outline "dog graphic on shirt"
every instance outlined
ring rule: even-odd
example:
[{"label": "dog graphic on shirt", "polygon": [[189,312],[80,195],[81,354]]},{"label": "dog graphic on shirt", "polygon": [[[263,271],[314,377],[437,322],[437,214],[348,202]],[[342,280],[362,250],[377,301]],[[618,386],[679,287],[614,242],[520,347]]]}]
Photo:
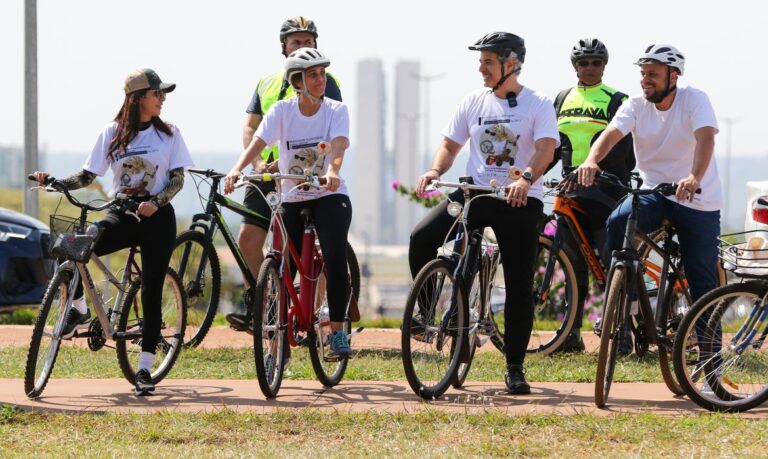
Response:
[{"label": "dog graphic on shirt", "polygon": [[512,166],[515,162],[515,158],[518,152],[518,143],[519,135],[516,135],[503,125],[497,124],[485,129],[480,139],[480,151],[486,155],[486,164],[501,167],[505,162]]},{"label": "dog graphic on shirt", "polygon": [[120,176],[121,192],[133,197],[142,197],[149,196],[150,192],[154,185],[158,167],[157,165],[153,165],[148,161],[137,156],[134,156],[127,159],[122,163]]},{"label": "dog graphic on shirt", "polygon": [[289,165],[289,174],[303,175],[305,170],[310,169],[312,174],[322,174],[324,163],[324,157],[318,154],[317,149],[313,147],[309,148],[304,148],[294,152]]}]

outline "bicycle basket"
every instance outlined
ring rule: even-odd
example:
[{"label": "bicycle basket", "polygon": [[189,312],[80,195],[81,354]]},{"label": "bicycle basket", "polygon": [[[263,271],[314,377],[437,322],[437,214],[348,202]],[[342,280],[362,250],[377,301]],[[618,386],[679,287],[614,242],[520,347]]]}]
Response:
[{"label": "bicycle basket", "polygon": [[762,230],[749,231],[720,235],[719,240],[719,256],[723,263],[723,267],[740,277],[755,278],[768,278],[768,231]]},{"label": "bicycle basket", "polygon": [[54,258],[72,260],[85,263],[89,260],[94,247],[101,233],[102,228],[97,226],[98,230],[95,234],[84,234],[86,229],[92,224],[86,221],[82,221],[78,218],[56,215],[50,215],[50,222],[51,235],[49,253]]}]

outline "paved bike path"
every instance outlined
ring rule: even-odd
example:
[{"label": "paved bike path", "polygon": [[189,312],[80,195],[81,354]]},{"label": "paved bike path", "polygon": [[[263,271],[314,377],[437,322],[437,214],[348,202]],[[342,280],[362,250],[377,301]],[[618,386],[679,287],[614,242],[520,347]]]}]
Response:
[{"label": "paved bike path", "polygon": [[[433,409],[446,412],[479,413],[494,411],[509,414],[557,414],[568,415],[589,413],[599,415],[650,412],[663,415],[674,416],[707,412],[683,397],[674,397],[662,383],[617,383],[613,385],[609,407],[598,410],[593,403],[594,384],[589,383],[532,383],[532,394],[524,396],[510,396],[503,391],[502,383],[471,382],[462,390],[451,389],[438,401],[425,402],[416,397],[404,381],[386,382],[350,381],[333,388],[324,388],[316,381],[285,381],[276,400],[265,400],[255,380],[198,380],[168,379],[158,386],[155,395],[148,397],[135,397],[128,382],[120,379],[54,379],[50,381],[42,397],[31,401],[24,395],[22,379],[0,379],[0,403],[11,403],[21,408],[54,412],[84,412],[147,413],[167,411],[204,412],[228,409],[240,412],[269,413],[290,408],[312,408],[324,411],[359,412],[371,411],[397,413]],[[768,418],[768,405],[740,415],[751,418]]]}]

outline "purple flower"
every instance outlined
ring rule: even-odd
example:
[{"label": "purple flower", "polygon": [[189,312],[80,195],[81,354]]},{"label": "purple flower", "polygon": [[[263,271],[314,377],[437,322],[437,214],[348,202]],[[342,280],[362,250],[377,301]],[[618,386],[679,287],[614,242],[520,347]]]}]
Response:
[{"label": "purple flower", "polygon": [[391,184],[392,188],[396,190],[397,190],[400,185],[400,181],[398,180],[394,180]]},{"label": "purple flower", "polygon": [[422,193],[420,197],[423,198],[432,198],[441,196],[441,195],[440,191],[436,190],[432,190],[432,191]]},{"label": "purple flower", "polygon": [[557,221],[555,220],[550,220],[546,225],[543,232],[545,236],[552,237],[554,237],[557,227]]}]

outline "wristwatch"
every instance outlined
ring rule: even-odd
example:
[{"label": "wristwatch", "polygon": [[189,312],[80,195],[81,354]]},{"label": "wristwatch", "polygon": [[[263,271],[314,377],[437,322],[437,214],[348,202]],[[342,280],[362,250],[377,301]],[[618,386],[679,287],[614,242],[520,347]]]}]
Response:
[{"label": "wristwatch", "polygon": [[530,183],[532,184],[533,180],[533,177],[531,172],[530,171],[526,171],[522,173],[521,178],[526,180]]}]

